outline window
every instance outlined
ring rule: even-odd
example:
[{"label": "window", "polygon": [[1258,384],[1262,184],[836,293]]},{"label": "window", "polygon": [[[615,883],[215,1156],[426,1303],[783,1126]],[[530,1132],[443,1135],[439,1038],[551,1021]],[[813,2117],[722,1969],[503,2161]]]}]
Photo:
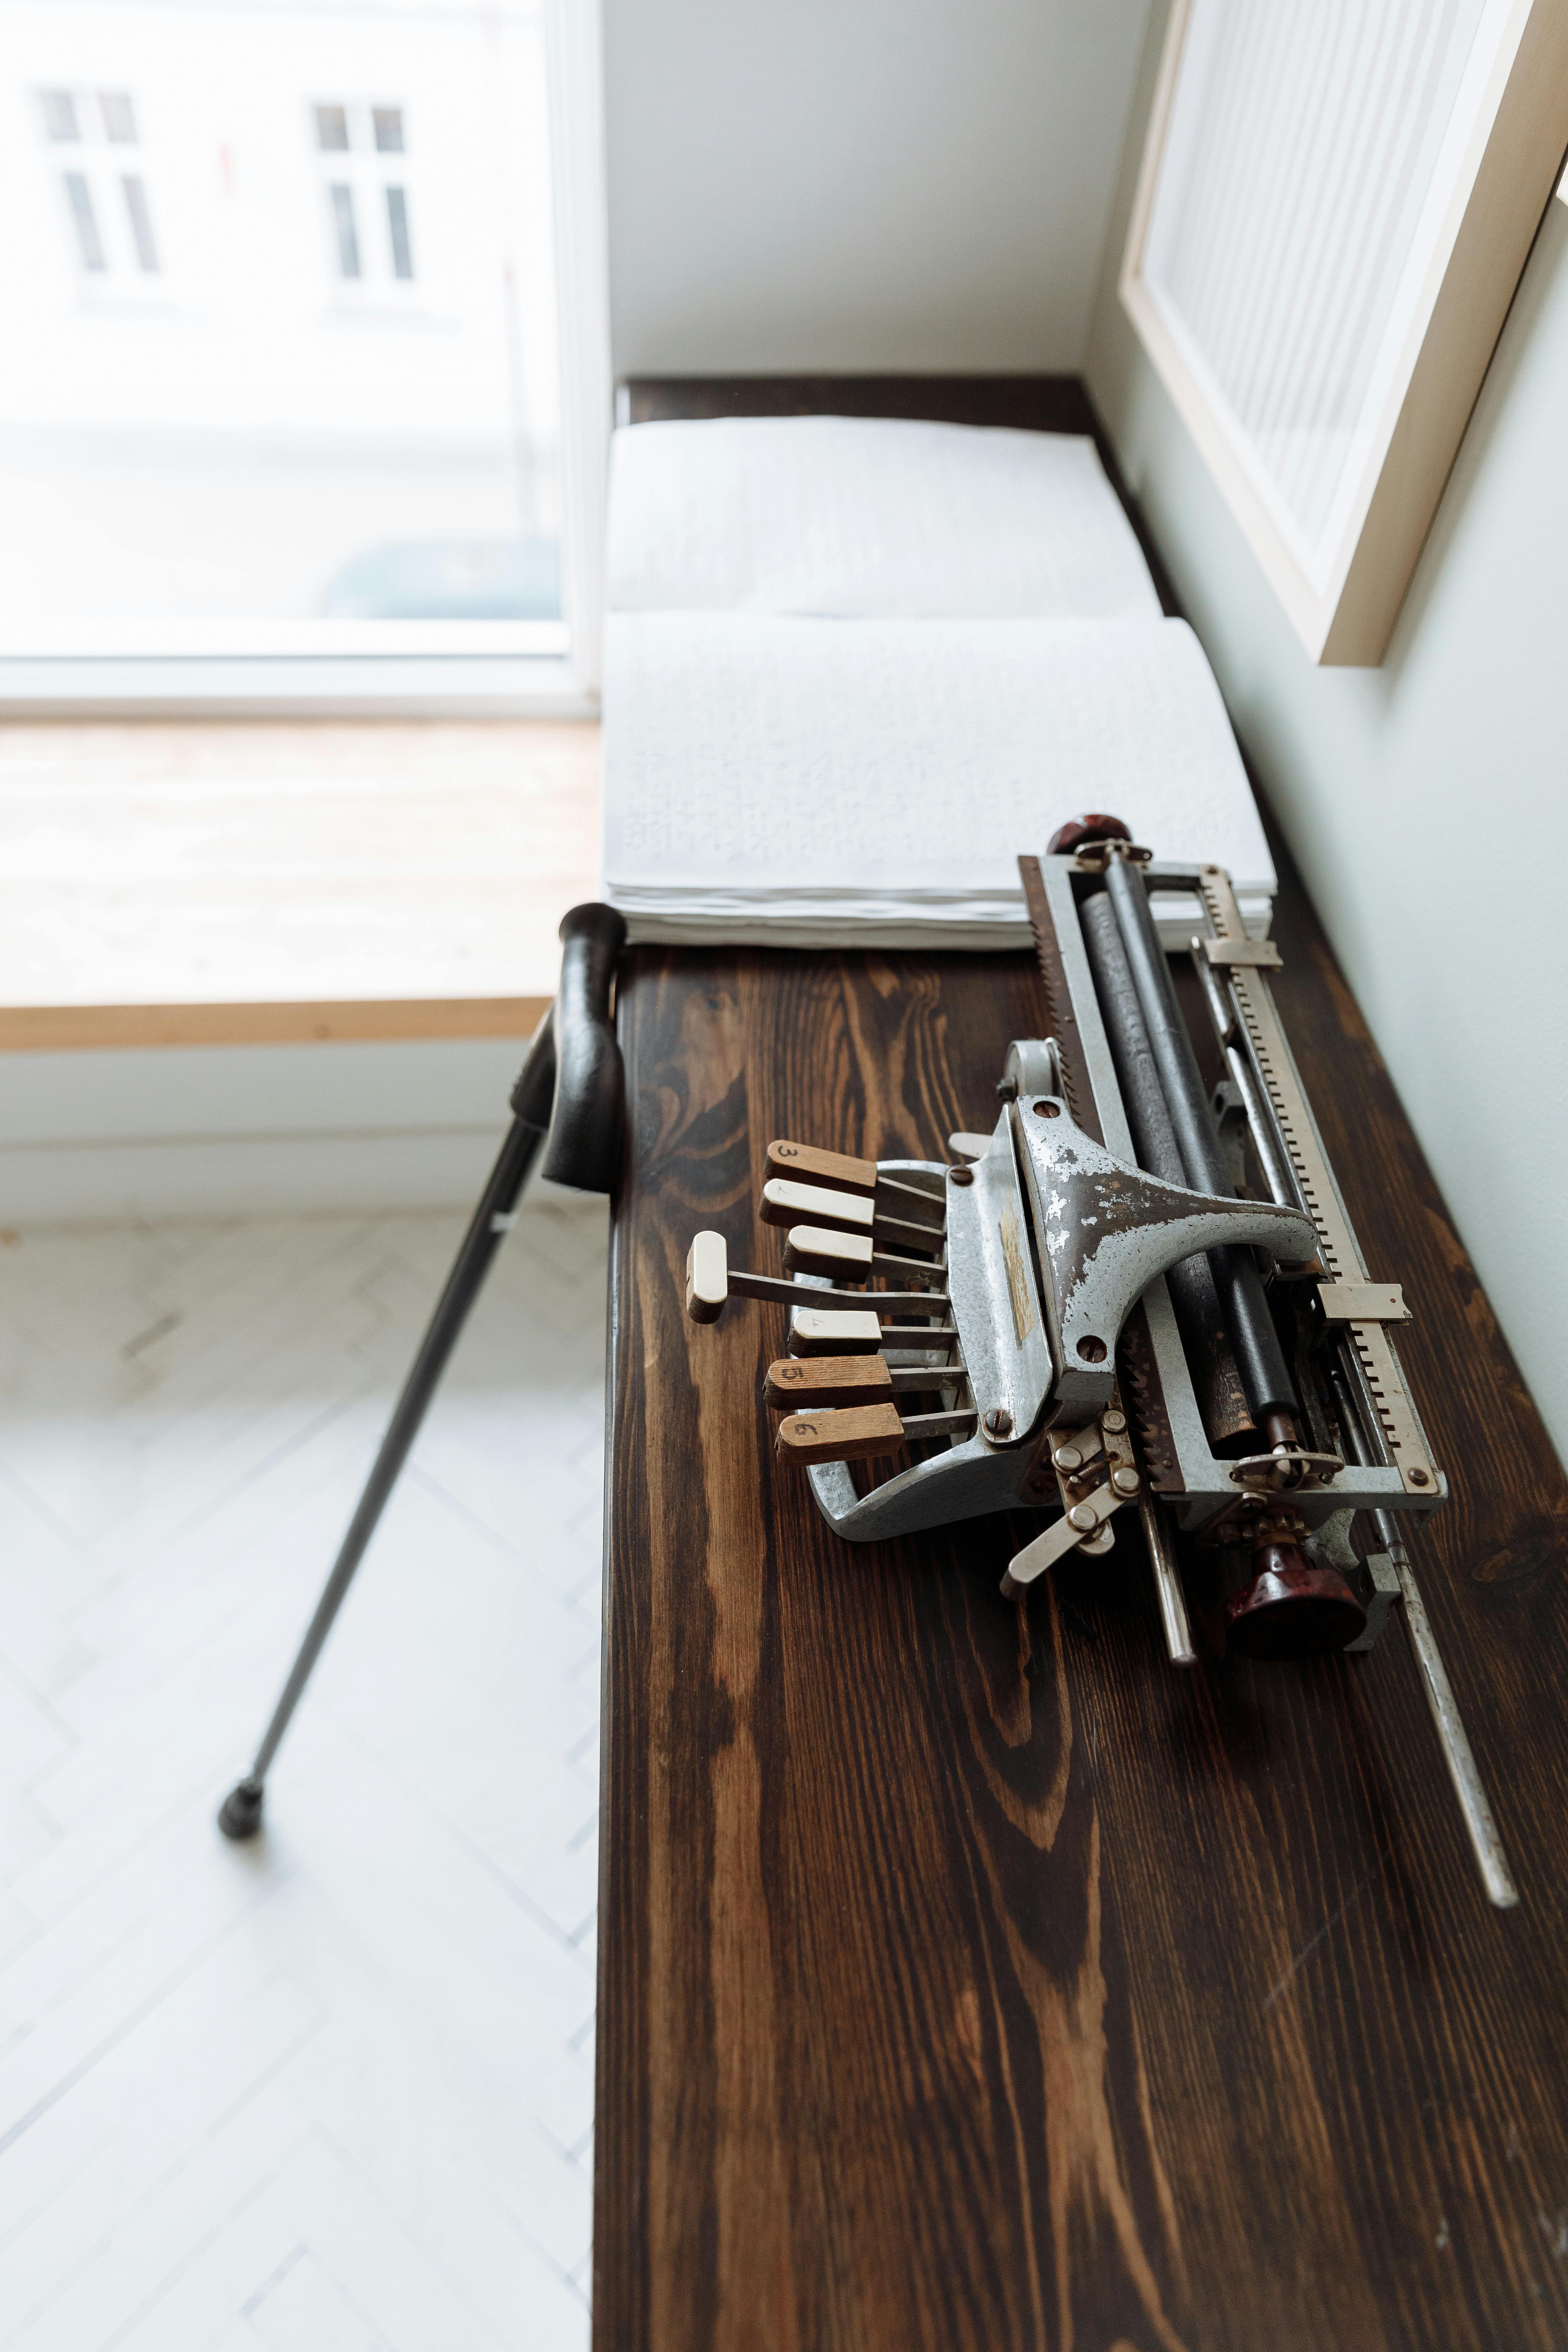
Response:
[{"label": "window", "polygon": [[418,707],[427,698],[510,709],[536,695],[570,709],[594,674],[608,373],[603,319],[595,15],[585,0],[121,0],[114,9],[0,0],[0,74],[19,82],[35,130],[30,148],[0,155],[14,234],[0,242],[0,702],[197,694]]},{"label": "window", "polygon": [[335,234],[338,275],[345,280],[357,280],[361,276],[358,237],[354,214],[353,187],[345,183],[332,183],[329,188]]},{"label": "window", "polygon": [[155,274],[158,269],[157,250],[153,237],[144,183],[139,174],[121,175],[121,185],[138,266],[145,274]]},{"label": "window", "polygon": [[400,105],[339,102],[311,107],[316,146],[325,163],[328,223],[337,275],[346,284],[383,289],[411,284],[415,277],[405,156],[405,109]]},{"label": "window", "polygon": [[399,280],[411,280],[414,275],[408,230],[406,195],[404,187],[389,185],[384,193],[394,273]]},{"label": "window", "polygon": [[123,168],[126,157],[107,154],[106,149],[135,149],[139,143],[132,95],[125,90],[44,88],[37,93],[44,139],[48,148],[61,152],[59,181],[76,266],[84,278],[120,285],[158,276],[160,265],[146,182],[142,173]]},{"label": "window", "polygon": [[105,135],[109,142],[115,144],[135,144],[137,141],[134,111],[130,96],[122,92],[100,93],[100,102]]},{"label": "window", "polygon": [[90,274],[101,274],[106,267],[103,247],[99,233],[89,184],[85,175],[79,171],[68,171],[62,176],[76,236],[79,261],[82,269]]},{"label": "window", "polygon": [[47,90],[40,94],[46,138],[56,143],[76,143],[79,137],[75,102],[71,93],[65,90]]}]

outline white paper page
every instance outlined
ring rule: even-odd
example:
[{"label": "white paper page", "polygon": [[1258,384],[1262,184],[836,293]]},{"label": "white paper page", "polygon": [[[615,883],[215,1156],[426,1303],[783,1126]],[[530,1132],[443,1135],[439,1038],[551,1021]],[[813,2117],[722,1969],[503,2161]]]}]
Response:
[{"label": "white paper page", "polygon": [[1264,835],[1217,688],[1201,648],[1184,622],[827,620],[679,613],[611,614],[605,640],[605,894],[623,906],[721,923],[748,916],[1016,922],[1022,906],[1016,861],[1020,851],[1040,850],[1058,823],[1087,809],[1115,813],[1162,858],[1222,863],[1248,897],[1271,896],[1276,883]]},{"label": "white paper page", "polygon": [[653,423],[617,430],[612,445],[607,597],[612,610],[700,609],[851,616],[1034,615],[1159,617],[1159,601],[1133,530],[1089,438],[906,421],[816,416]]}]

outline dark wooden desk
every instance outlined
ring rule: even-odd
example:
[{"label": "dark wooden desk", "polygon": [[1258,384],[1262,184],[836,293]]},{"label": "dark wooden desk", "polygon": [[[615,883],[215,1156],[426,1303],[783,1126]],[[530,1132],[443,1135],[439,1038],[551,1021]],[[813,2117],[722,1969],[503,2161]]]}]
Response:
[{"label": "dark wooden desk", "polygon": [[1495,1915],[1481,1897],[1400,1631],[1366,1659],[1279,1668],[1212,1659],[1184,1677],[1166,1666],[1138,1533],[1011,1606],[995,1589],[1014,1538],[1002,1520],[869,1550],[835,1542],[801,1485],[774,1476],[759,1373],[783,1339],[780,1310],[738,1307],[714,1329],[685,1323],[679,1274],[692,1229],[717,1225],[743,1263],[763,1262],[753,1211],[767,1139],[788,1132],[868,1154],[942,1153],[950,1129],[987,1124],[1005,1040],[1038,1032],[1043,1004],[1029,958],[637,950],[619,997],[636,1142],[614,1229],[595,2337],[603,2352],[952,2352],[1076,2347],[1079,2352],[1561,2351],[1568,2343],[1568,1950],[1563,1475],[1312,914],[1281,854],[1285,1016],[1373,1268],[1403,1280],[1417,1311],[1403,1349],[1455,1497],[1415,1546],[1426,1591],[1523,1892],[1519,1911]]}]

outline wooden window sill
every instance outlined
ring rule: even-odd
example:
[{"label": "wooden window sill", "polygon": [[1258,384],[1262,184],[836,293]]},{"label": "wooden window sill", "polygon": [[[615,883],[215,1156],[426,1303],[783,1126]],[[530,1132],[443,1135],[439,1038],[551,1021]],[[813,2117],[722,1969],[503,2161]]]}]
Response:
[{"label": "wooden window sill", "polygon": [[5,727],[0,782],[0,1051],[526,1035],[554,992],[561,913],[599,888],[599,743],[596,725],[565,721],[47,722]]}]

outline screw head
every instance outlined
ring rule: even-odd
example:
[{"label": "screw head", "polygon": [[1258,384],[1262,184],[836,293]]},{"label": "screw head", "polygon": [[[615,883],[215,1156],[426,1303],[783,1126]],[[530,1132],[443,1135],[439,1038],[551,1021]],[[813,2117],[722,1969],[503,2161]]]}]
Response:
[{"label": "screw head", "polygon": [[1120,1433],[1125,1431],[1127,1424],[1125,1415],[1119,1411],[1111,1410],[1101,1416],[1101,1426],[1107,1432],[1112,1433]]},{"label": "screw head", "polygon": [[1416,1486],[1425,1486],[1429,1483],[1428,1474],[1424,1468],[1413,1467],[1408,1474],[1410,1484]]},{"label": "screw head", "polygon": [[1079,1449],[1071,1444],[1065,1444],[1054,1451],[1053,1459],[1057,1467],[1064,1472],[1074,1472],[1081,1466],[1082,1456]]},{"label": "screw head", "polygon": [[1113,1490],[1120,1495],[1129,1496],[1137,1493],[1140,1482],[1137,1471],[1130,1466],[1120,1466],[1112,1472],[1110,1481]]},{"label": "screw head", "polygon": [[1069,1525],[1081,1533],[1091,1531],[1098,1526],[1098,1514],[1089,1505],[1079,1505],[1070,1509],[1067,1515]]},{"label": "screw head", "polygon": [[1032,1108],[1036,1115],[1047,1118],[1055,1118],[1061,1115],[1061,1104],[1048,1098],[1043,1098],[1034,1101]]},{"label": "screw head", "polygon": [[1080,1339],[1077,1345],[1077,1352],[1086,1362],[1100,1363],[1105,1360],[1108,1350],[1103,1339],[1095,1335],[1089,1334]]},{"label": "screw head", "polygon": [[1013,1427],[1013,1417],[1005,1409],[993,1408],[984,1414],[983,1425],[988,1434],[997,1438],[1005,1437],[1011,1433]]},{"label": "screw head", "polygon": [[950,1181],[956,1185],[963,1186],[972,1185],[973,1179],[973,1168],[968,1163],[951,1166],[948,1171]]}]

